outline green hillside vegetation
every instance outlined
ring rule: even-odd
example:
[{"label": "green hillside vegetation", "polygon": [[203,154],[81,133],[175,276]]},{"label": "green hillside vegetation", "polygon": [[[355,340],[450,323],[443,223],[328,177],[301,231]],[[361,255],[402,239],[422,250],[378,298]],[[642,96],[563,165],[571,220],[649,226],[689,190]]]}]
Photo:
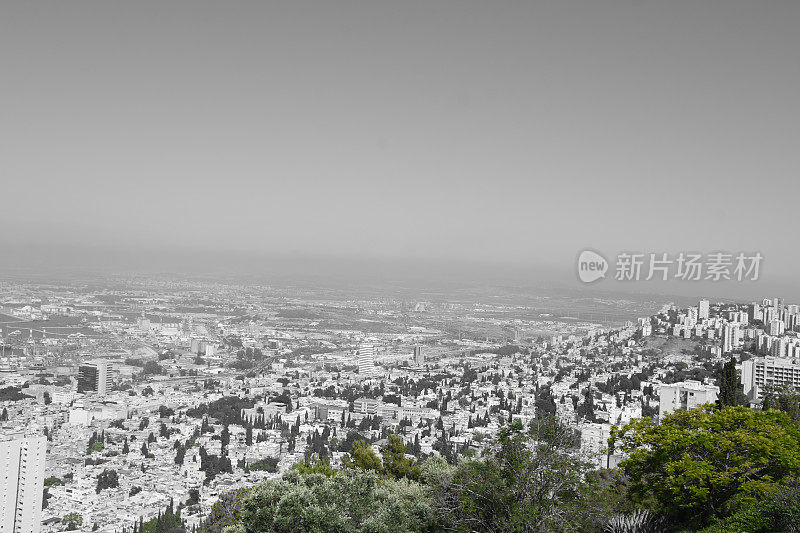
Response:
[{"label": "green hillside vegetation", "polygon": [[552,419],[535,420],[526,428],[517,421],[502,428],[490,453],[451,464],[437,456],[418,461],[405,455],[403,440],[393,435],[377,454],[364,440],[355,442],[341,469],[332,469],[324,458],[309,457],[281,477],[223,497],[223,501],[205,521],[200,531],[226,531],[230,533],[282,532],[434,532],[438,531],[555,532],[592,532],[705,531],[709,533],[800,531],[800,426],[788,413],[776,410],[759,411],[735,406],[721,407],[708,405],[691,411],[680,411],[668,416],[658,425],[646,418],[614,430],[610,445],[629,454],[617,470],[596,470],[576,458],[577,436]]}]

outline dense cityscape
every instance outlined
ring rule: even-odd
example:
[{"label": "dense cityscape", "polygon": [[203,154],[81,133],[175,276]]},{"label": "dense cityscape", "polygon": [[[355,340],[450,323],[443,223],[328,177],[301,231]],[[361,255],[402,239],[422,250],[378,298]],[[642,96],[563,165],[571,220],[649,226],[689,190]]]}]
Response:
[{"label": "dense cityscape", "polygon": [[0,533],[800,533],[800,248],[792,243],[800,193],[800,1],[735,0],[636,2],[628,0],[402,2],[381,0],[27,2],[0,1]]},{"label": "dense cityscape", "polygon": [[452,465],[493,452],[502,438],[502,429],[517,423],[526,429],[549,419],[575,436],[567,454],[592,470],[616,471],[630,453],[610,445],[612,433],[640,419],[660,420],[674,412],[717,403],[732,390],[725,371],[734,364],[734,404],[760,411],[781,386],[800,387],[800,307],[777,298],[748,303],[718,303],[705,299],[685,308],[666,301],[655,313],[615,325],[541,312],[549,298],[537,298],[536,306],[442,300],[410,301],[388,298],[345,299],[337,292],[131,278],[107,288],[98,283],[42,286],[6,283],[2,288],[2,357],[0,361],[0,457],[4,471],[2,517],[9,530],[40,530],[151,531],[169,515],[174,529],[214,531],[225,525],[219,508],[238,493],[301,468],[353,469],[367,458],[384,458],[376,469],[386,474],[386,453],[394,449],[408,479],[421,480],[420,469],[441,459]]}]

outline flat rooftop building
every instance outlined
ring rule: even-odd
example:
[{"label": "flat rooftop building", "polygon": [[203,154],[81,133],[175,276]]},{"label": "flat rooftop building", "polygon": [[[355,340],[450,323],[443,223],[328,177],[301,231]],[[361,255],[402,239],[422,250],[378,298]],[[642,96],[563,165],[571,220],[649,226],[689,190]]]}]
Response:
[{"label": "flat rooftop building", "polygon": [[659,410],[659,419],[668,414],[680,409],[689,410],[704,404],[716,402],[719,392],[719,387],[711,385],[706,385],[694,380],[688,380],[683,382],[671,384],[663,384],[660,389]]},{"label": "flat rooftop building", "polygon": [[800,360],[767,356],[754,358],[743,362],[741,372],[741,381],[744,393],[750,400],[755,401],[763,399],[765,388],[786,385],[792,386],[795,390],[800,391]]}]

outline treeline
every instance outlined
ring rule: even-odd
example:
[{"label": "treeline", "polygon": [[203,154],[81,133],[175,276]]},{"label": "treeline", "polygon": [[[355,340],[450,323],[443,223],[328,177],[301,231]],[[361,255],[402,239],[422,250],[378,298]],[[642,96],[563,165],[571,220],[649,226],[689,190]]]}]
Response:
[{"label": "treeline", "polygon": [[145,361],[139,358],[126,358],[123,364],[130,366],[135,366],[143,368],[142,374],[146,375],[148,374],[161,375],[166,373],[165,369],[155,360],[151,360]]},{"label": "treeline", "polygon": [[278,465],[279,459],[276,457],[268,457],[247,465],[247,468],[252,471],[265,471],[270,473],[274,473],[278,471]]},{"label": "treeline", "polygon": [[33,397],[22,393],[20,387],[10,386],[8,387],[0,388],[0,402],[15,402],[23,400],[29,398]]},{"label": "treeline", "polygon": [[200,470],[206,474],[205,483],[208,483],[221,473],[233,473],[232,464],[230,458],[225,455],[219,456],[208,454],[202,445],[199,450],[200,460]]},{"label": "treeline", "polygon": [[608,452],[623,451],[627,457],[616,470],[597,470],[578,459],[576,436],[551,417],[533,421],[526,428],[517,420],[501,429],[491,448],[482,457],[464,458],[454,465],[435,455],[423,460],[407,457],[408,443],[393,434],[376,454],[366,441],[355,440],[340,470],[333,469],[323,457],[311,456],[280,478],[224,498],[226,513],[219,506],[203,525],[205,532],[227,525],[240,532],[316,531],[384,531],[429,532],[439,531],[578,532],[658,531],[751,532],[796,531],[800,520],[800,411],[798,397],[776,399],[773,404],[790,406],[792,413],[775,410],[760,411],[737,406],[707,406],[666,416],[658,425],[645,418],[613,431]]},{"label": "treeline", "polygon": [[186,411],[187,416],[195,418],[199,418],[210,417],[216,419],[218,423],[225,425],[243,425],[241,413],[242,409],[251,409],[255,404],[255,399],[249,398],[241,398],[234,396],[226,396],[207,404],[204,403],[195,408],[191,408]]},{"label": "treeline", "polygon": [[177,511],[174,507],[174,502],[170,498],[170,502],[163,513],[159,511],[158,516],[146,522],[141,518],[138,523],[134,523],[131,530],[124,526],[121,533],[185,533],[187,530],[181,515],[182,505],[179,505]]}]

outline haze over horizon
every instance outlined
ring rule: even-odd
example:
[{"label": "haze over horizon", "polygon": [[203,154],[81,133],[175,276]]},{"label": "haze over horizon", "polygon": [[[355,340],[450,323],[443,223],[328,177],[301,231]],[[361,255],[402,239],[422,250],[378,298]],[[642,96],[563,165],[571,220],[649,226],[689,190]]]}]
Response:
[{"label": "haze over horizon", "polygon": [[[690,2],[416,3],[378,2],[251,3],[172,2],[76,3],[16,3],[0,6],[0,61],[4,67],[0,131],[2,268],[184,268],[200,256],[209,262],[194,269],[262,271],[270,262],[289,274],[311,258],[310,271],[357,273],[379,263],[411,276],[406,265],[421,265],[418,274],[447,278],[451,264],[472,267],[468,279],[505,272],[581,288],[574,275],[575,256],[585,247],[600,250],[609,258],[620,252],[761,252],[764,256],[762,281],[744,284],[670,283],[664,293],[738,297],[781,296],[800,298],[794,277],[800,251],[795,245],[800,135],[799,2]],[[651,291],[648,285],[621,284],[609,280],[585,289]]]}]

